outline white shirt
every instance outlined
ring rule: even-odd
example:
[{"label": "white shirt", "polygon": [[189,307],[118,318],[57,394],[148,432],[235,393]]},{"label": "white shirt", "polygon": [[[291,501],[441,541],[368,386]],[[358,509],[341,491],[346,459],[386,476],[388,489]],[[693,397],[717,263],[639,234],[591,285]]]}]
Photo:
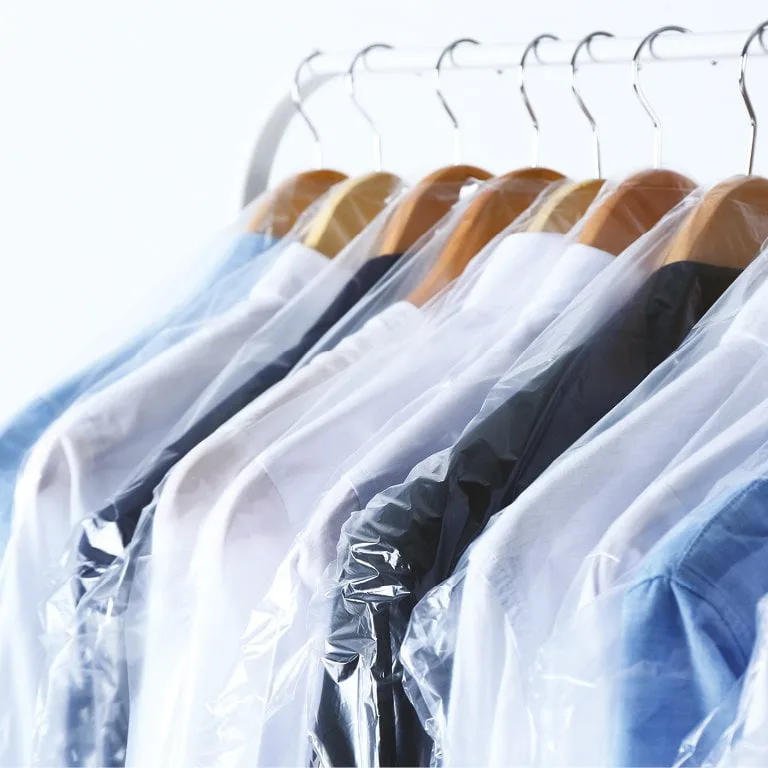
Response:
[{"label": "white shirt", "polygon": [[[403,654],[408,669],[414,664],[419,687],[428,692],[448,660],[452,660],[450,708],[435,717],[442,729],[441,742],[447,765],[530,763],[542,746],[531,720],[536,713],[529,686],[538,652],[549,635],[562,602],[581,565],[614,520],[656,479],[749,375],[755,384],[766,379],[765,341],[768,337],[768,285],[763,285],[713,348],[688,368],[681,363],[694,347],[687,343],[646,381],[654,395],[646,400],[642,385],[546,472],[508,508],[495,517],[487,531],[476,541],[453,576],[422,600],[413,615]],[[443,638],[442,650],[430,659],[422,633],[432,620],[439,625],[428,633]],[[717,306],[691,344],[705,339],[709,326],[718,333]],[[478,675],[501,682],[497,697],[492,686],[485,692],[476,686]],[[762,396],[762,387],[743,403],[750,409]]]},{"label": "white shirt", "polygon": [[[0,739],[0,765],[30,764],[35,702],[40,684],[44,684],[45,659],[41,608],[49,597],[53,583],[67,582],[66,573],[56,573],[58,560],[74,536],[77,523],[102,509],[166,439],[244,344],[329,263],[325,256],[296,244],[284,249],[278,262],[259,279],[250,299],[203,326],[193,334],[118,381],[72,407],[44,434],[29,456],[16,488],[13,531],[0,571],[0,678],[4,681],[0,695],[0,719],[7,723],[7,738]],[[313,310],[306,304],[307,321]]]},{"label": "white shirt", "polygon": [[[334,558],[341,527],[349,515],[363,507],[376,492],[402,479],[420,458],[455,440],[480,407],[487,391],[528,344],[613,257],[597,250],[575,245],[564,252],[555,239],[537,250],[535,258],[547,266],[547,276],[536,291],[528,291],[516,323],[514,311],[500,314],[508,328],[505,337],[467,367],[458,364],[447,378],[397,414],[367,440],[349,471],[325,494],[284,561],[261,610],[254,610],[251,620],[252,639],[258,637],[256,649],[247,642],[248,680],[237,693],[245,703],[241,712],[222,713],[222,718],[242,719],[242,726],[252,735],[267,706],[267,721],[259,751],[255,737],[249,747],[249,759],[260,764],[289,764],[302,759],[300,742],[293,752],[286,741],[286,733],[291,733],[290,724],[303,716],[311,689],[304,671],[310,632],[309,603],[324,570]],[[473,290],[467,301],[478,295]],[[499,338],[491,332],[487,338]]]},{"label": "white shirt", "polygon": [[335,379],[369,351],[408,334],[420,324],[419,309],[400,301],[373,318],[359,331],[345,339],[333,351],[321,353],[305,366],[263,394],[224,425],[177,464],[164,483],[155,512],[150,571],[147,589],[139,591],[138,600],[148,600],[144,607],[133,606],[140,615],[146,612],[145,646],[140,650],[144,660],[143,681],[136,701],[132,703],[127,765],[144,766],[164,762],[162,743],[170,735],[176,740],[180,734],[169,728],[168,714],[183,703],[177,700],[178,675],[183,675],[187,658],[185,653],[196,596],[188,571],[200,527],[208,514],[251,460],[287,432],[305,412],[332,398],[323,397]]}]

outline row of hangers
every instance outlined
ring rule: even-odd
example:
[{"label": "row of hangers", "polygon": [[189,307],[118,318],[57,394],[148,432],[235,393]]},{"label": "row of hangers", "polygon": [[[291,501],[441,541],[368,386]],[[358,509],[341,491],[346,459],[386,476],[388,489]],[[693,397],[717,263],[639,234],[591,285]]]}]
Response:
[{"label": "row of hangers", "polygon": [[[595,178],[571,183],[559,172],[538,165],[538,122],[526,92],[525,75],[528,56],[537,54],[541,41],[559,39],[551,34],[538,35],[524,50],[519,65],[519,88],[534,129],[533,165],[497,177],[478,167],[458,163],[458,123],[441,90],[441,69],[460,44],[479,44],[469,37],[456,40],[442,51],[434,67],[435,91],[453,126],[457,162],[430,173],[403,196],[386,225],[377,249],[380,254],[402,253],[410,248],[458,203],[462,186],[472,181],[484,182],[467,206],[432,268],[408,300],[420,307],[460,274],[472,258],[492,239],[532,206],[545,190],[551,190],[528,225],[528,232],[566,231],[585,215],[603,186],[598,128],[577,87],[578,55],[597,37],[614,37],[610,32],[596,31],[577,43],[570,62],[570,86],[580,108],[589,122],[594,140]],[[301,215],[322,196],[329,195],[310,221],[302,241],[332,259],[380,213],[402,182],[396,175],[381,170],[381,140],[372,120],[356,99],[355,69],[372,49],[392,47],[382,43],[367,46],[354,57],[346,76],[351,99],[373,130],[378,170],[355,178],[323,167],[292,176],[266,194],[254,210],[248,229],[261,232],[268,223],[272,233],[282,237],[292,229]],[[702,197],[673,239],[666,262],[690,260],[742,269],[753,260],[768,234],[759,227],[745,226],[743,210],[768,214],[768,179],[752,175],[757,132],[756,116],[746,86],[746,70],[750,47],[756,38],[767,52],[763,36],[768,26],[768,20],[751,31],[741,51],[739,87],[752,126],[747,173],[717,184]],[[642,39],[631,61],[633,90],[654,125],[654,167],[629,175],[588,214],[577,241],[617,256],[656,224],[698,185],[685,175],[661,167],[661,125],[639,83],[640,57],[646,46],[653,53],[653,43],[662,32],[689,33],[684,27],[670,25],[658,28]],[[296,109],[308,125],[318,148],[318,166],[323,166],[319,135],[304,111],[300,90],[301,71],[320,53],[315,51],[300,64],[293,79],[292,98]]]}]

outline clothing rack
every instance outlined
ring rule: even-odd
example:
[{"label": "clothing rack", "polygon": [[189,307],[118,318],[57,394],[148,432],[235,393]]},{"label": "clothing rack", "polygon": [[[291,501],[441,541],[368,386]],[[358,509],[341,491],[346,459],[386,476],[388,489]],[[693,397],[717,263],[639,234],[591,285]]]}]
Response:
[{"label": "clothing rack", "polygon": [[[664,64],[683,61],[709,61],[713,64],[740,58],[749,30],[706,34],[682,33],[661,35],[652,42],[642,60],[643,64]],[[278,147],[289,124],[297,113],[289,89],[273,108],[258,138],[252,156],[244,192],[244,204],[249,203],[267,188]],[[431,47],[415,49],[374,49],[367,54],[359,75],[403,74],[420,74],[433,71],[442,48]],[[518,68],[527,43],[499,45],[468,45],[456,47],[452,60],[446,61],[446,69],[451,68],[504,71]],[[303,100],[332,79],[345,75],[357,51],[340,51],[319,54],[306,66],[307,75],[301,85]],[[593,64],[630,64],[643,37],[595,38],[579,61],[579,67]],[[529,56],[525,66],[569,67],[577,41],[553,40],[547,39],[537,46],[536,55]],[[749,57],[768,56],[768,44],[762,46],[757,39],[750,49]]]}]

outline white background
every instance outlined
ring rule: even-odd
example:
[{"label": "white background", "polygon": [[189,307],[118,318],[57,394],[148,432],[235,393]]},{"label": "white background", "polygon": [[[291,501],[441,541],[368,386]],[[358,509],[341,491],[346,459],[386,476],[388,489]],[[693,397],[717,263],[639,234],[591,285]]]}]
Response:
[{"label": "white background", "polygon": [[[126,331],[141,325],[163,293],[157,286],[178,284],[200,243],[236,217],[253,141],[273,104],[287,89],[296,63],[313,48],[348,49],[379,41],[401,46],[443,45],[458,37],[471,36],[490,43],[521,42],[547,31],[573,41],[598,28],[635,37],[663,24],[678,23],[697,31],[749,30],[768,16],[768,6],[760,0],[538,0],[534,3],[505,0],[237,0],[136,0],[132,2],[3,0],[0,31],[0,418]],[[664,121],[665,163],[706,182],[744,170],[749,127],[738,95],[736,62],[657,65],[643,71],[645,88]],[[426,78],[394,77],[362,80],[359,94],[382,129],[385,166],[411,180],[451,160],[451,132]],[[499,172],[528,163],[531,139],[512,73],[458,73],[447,75],[445,90],[462,124],[463,159]],[[602,130],[606,176],[617,175],[651,163],[651,128],[632,95],[628,67],[604,66],[583,69],[581,86]],[[542,163],[574,176],[593,174],[588,130],[568,91],[566,69],[539,69],[531,73],[529,90],[542,124]],[[333,83],[311,98],[307,107],[322,135],[327,165],[352,173],[371,169],[371,144],[364,122],[351,108],[342,83]],[[293,123],[281,148],[275,170],[278,177],[312,164],[312,145],[303,125]],[[750,73],[751,93],[768,131],[768,61],[754,61]],[[756,171],[768,175],[768,139],[759,145]]]}]

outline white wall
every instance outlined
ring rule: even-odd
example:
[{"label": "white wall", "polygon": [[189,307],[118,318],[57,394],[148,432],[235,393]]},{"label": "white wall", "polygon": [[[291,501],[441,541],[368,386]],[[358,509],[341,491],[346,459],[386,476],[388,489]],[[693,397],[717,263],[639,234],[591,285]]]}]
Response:
[{"label": "white wall", "polygon": [[[136,0],[129,4],[91,0],[2,0],[0,31],[0,347],[0,418],[115,335],[114,329],[140,324],[152,288],[181,271],[198,243],[236,216],[252,142],[275,100],[285,91],[297,61],[314,47],[345,49],[383,40],[397,46],[439,45],[468,34],[486,42],[524,41],[546,30],[572,40],[598,28],[635,36],[662,24],[678,23],[699,31],[750,29],[768,16],[768,7],[759,0],[725,3],[720,0],[623,0],[546,0],[513,3],[500,0],[284,0],[274,3],[263,0]],[[648,67],[644,83],[665,125],[665,163],[705,180],[743,171],[748,128],[738,94],[734,61],[714,67],[706,63]],[[451,160],[451,133],[425,78],[368,78],[361,86],[361,96],[382,127],[385,166],[411,179]],[[463,127],[464,159],[500,172],[528,162],[530,138],[512,73],[450,73],[445,88]],[[618,174],[651,162],[651,131],[631,92],[627,68],[608,66],[583,70],[582,89],[602,128],[606,174]],[[564,70],[538,70],[530,74],[530,93],[541,119],[543,162],[572,175],[591,174],[589,134],[568,92]],[[366,126],[351,109],[341,83],[333,83],[310,100],[308,108],[322,131],[328,165],[353,173],[370,168],[371,152]],[[302,124],[293,124],[280,150],[276,170],[279,177],[310,164],[313,150]],[[753,62],[750,79],[757,109],[768,126],[768,62]],[[768,174],[768,140],[758,147],[757,171]]]}]

